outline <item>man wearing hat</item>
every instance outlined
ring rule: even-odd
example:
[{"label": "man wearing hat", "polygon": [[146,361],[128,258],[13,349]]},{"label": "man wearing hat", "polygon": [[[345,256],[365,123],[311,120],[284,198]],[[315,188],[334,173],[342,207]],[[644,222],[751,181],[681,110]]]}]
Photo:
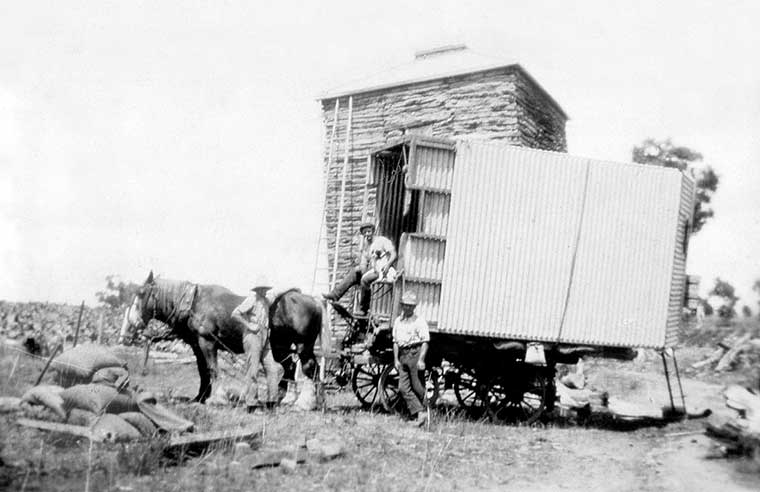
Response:
[{"label": "man wearing hat", "polygon": [[358,227],[363,239],[359,264],[330,292],[322,295],[326,300],[337,301],[354,285],[360,284],[361,288],[360,309],[363,313],[367,313],[369,309],[371,292],[370,287],[372,283],[379,278],[385,278],[397,257],[396,250],[393,244],[388,238],[375,234],[375,226],[373,222],[364,222]]},{"label": "man wearing hat", "polygon": [[401,299],[401,315],[395,319],[392,327],[394,363],[399,375],[399,390],[407,405],[407,409],[417,425],[422,426],[427,422],[426,393],[424,380],[425,362],[430,338],[427,320],[415,313],[417,298],[414,292],[406,290]]},{"label": "man wearing hat", "polygon": [[[248,383],[245,400],[249,412],[264,405],[270,408],[277,404],[279,389],[279,367],[272,354],[269,337],[269,304],[265,295],[267,290],[272,288],[265,276],[260,276],[252,289],[252,293],[238,306],[233,310],[231,317],[244,325],[246,329],[243,340],[243,345],[247,361],[246,379]],[[267,399],[263,403],[259,399],[257,381],[258,374],[262,366],[266,375],[267,387]]]}]

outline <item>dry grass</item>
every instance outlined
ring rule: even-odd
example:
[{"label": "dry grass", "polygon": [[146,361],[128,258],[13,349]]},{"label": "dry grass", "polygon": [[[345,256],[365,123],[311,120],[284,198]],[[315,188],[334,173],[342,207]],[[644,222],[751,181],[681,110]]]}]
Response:
[{"label": "dry grass", "polygon": [[[233,461],[231,446],[217,447],[176,467],[158,460],[161,445],[146,443],[123,445],[95,444],[89,462],[87,441],[23,428],[15,424],[15,416],[0,415],[2,456],[6,464],[0,477],[0,488],[35,490],[84,490],[89,468],[90,490],[170,491],[243,490],[345,490],[379,491],[414,490],[555,490],[561,486],[570,490],[660,490],[659,474],[652,452],[667,443],[666,433],[699,430],[702,423],[693,421],[672,425],[668,429],[648,428],[625,432],[603,426],[579,427],[565,423],[533,428],[503,426],[469,419],[453,408],[436,411],[430,429],[417,429],[396,416],[362,411],[351,393],[328,394],[326,410],[317,412],[250,415],[241,410],[175,402],[169,405],[177,412],[195,422],[198,431],[259,424],[263,432],[261,450],[295,450],[311,438],[340,440],[345,446],[346,456],[324,463],[310,461],[290,471],[284,468],[244,469]],[[648,395],[656,385],[663,386],[659,358],[650,355],[629,363],[595,362],[588,364],[591,383],[605,386],[614,394]],[[197,390],[197,376],[194,364],[148,365],[148,374],[142,375],[142,353],[132,348],[121,353],[129,362],[133,385],[155,392],[163,399],[181,396],[192,397]],[[12,378],[8,379],[16,353],[0,352],[0,395],[20,395],[35,379],[44,362],[23,357]]]}]

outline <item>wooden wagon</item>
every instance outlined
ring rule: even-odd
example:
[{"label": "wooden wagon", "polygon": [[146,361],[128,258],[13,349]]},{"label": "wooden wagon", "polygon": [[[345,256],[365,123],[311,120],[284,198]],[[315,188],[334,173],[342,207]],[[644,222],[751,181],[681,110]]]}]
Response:
[{"label": "wooden wagon", "polygon": [[[349,310],[338,308],[350,323],[344,342],[344,359],[351,361],[353,391],[365,405],[380,403],[390,410],[398,405],[389,334],[390,324],[399,311],[399,299],[406,289],[414,290],[419,300],[417,311],[430,322],[431,340],[428,366],[440,366],[444,360],[455,370],[449,379],[460,403],[473,412],[502,420],[532,422],[555,403],[555,364],[572,363],[586,353],[623,358],[637,348],[664,350],[675,345],[687,294],[685,265],[694,205],[694,178],[675,169],[596,160],[564,154],[516,147],[493,141],[455,141],[412,135],[371,152],[365,194],[366,215],[377,222],[378,233],[390,238],[398,247],[398,277],[393,284],[375,283],[369,318],[353,318]],[[431,397],[437,394],[436,374],[432,374]]]}]

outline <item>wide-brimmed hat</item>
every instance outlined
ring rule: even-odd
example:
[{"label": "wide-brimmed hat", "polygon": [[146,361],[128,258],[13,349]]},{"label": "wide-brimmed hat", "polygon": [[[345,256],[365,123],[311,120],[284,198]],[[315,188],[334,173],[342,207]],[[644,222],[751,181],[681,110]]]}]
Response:
[{"label": "wide-brimmed hat", "polygon": [[363,221],[359,226],[359,231],[363,233],[363,230],[367,228],[371,228],[374,232],[376,229],[376,227],[374,223],[370,221]]},{"label": "wide-brimmed hat", "polygon": [[252,288],[251,289],[252,291],[263,290],[268,290],[272,288],[272,285],[268,277],[264,273],[257,276]]},{"label": "wide-brimmed hat", "polygon": [[412,306],[416,306],[417,304],[417,297],[415,293],[411,291],[406,291],[402,296],[401,300],[401,304],[403,305]]}]

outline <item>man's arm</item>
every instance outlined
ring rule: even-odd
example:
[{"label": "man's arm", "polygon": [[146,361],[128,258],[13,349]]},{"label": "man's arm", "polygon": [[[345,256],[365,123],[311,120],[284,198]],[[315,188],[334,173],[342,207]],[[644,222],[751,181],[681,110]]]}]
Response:
[{"label": "man's arm", "polygon": [[423,341],[421,347],[417,366],[419,370],[425,370],[426,365],[425,364],[426,355],[428,351],[430,337],[429,332],[428,324],[426,320],[420,316],[417,321],[419,325],[417,328],[418,330],[418,334]]},{"label": "man's arm", "polygon": [[399,348],[396,333],[397,335],[396,324],[398,323],[398,319],[394,321],[391,334],[392,335],[393,343],[394,365],[396,367],[397,371],[401,370],[399,358]]},{"label": "man's arm", "polygon": [[235,308],[233,310],[231,314],[231,318],[237,321],[254,333],[259,333],[259,327],[255,324],[248,321],[245,317],[245,313],[250,312],[254,305],[253,301],[249,296],[245,301]]},{"label": "man's arm", "polygon": [[424,371],[426,368],[425,360],[426,356],[428,350],[429,342],[423,342],[421,346],[417,366],[419,371]]},{"label": "man's arm", "polygon": [[388,271],[392,265],[393,265],[397,258],[397,253],[395,248],[391,240],[384,237],[384,243],[383,248],[384,246],[385,251],[388,255],[388,261],[382,270],[383,275],[387,274]]}]

